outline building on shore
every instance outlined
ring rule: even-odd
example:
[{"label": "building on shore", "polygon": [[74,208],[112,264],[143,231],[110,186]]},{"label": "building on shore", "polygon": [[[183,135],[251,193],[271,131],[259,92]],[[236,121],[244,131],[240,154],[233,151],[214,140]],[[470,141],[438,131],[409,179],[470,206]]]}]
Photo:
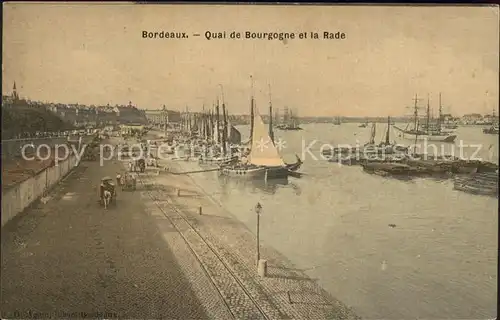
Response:
[{"label": "building on shore", "polygon": [[461,122],[464,124],[474,124],[481,120],[482,120],[482,115],[477,113],[473,113],[469,114],[465,114],[461,119]]},{"label": "building on shore", "polygon": [[168,110],[164,105],[162,109],[150,110],[144,110],[146,118],[147,118],[148,122],[154,125],[159,126],[164,125],[164,123],[179,123],[181,120],[181,113],[178,111]]},{"label": "building on shore", "polygon": [[122,135],[133,135],[133,134],[142,132],[144,129],[144,125],[142,124],[135,124],[129,123],[131,124],[124,124],[120,125],[120,130]]},{"label": "building on shore", "polygon": [[463,124],[468,125],[475,125],[473,124],[482,125],[489,125],[500,122],[499,121],[499,119],[497,115],[496,115],[494,111],[492,114],[483,115],[476,113],[467,114],[462,117],[460,122]]}]

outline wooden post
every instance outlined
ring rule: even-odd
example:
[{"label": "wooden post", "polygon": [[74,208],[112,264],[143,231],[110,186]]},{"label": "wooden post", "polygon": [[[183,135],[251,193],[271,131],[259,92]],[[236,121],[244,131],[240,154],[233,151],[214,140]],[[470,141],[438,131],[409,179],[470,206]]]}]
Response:
[{"label": "wooden post", "polygon": [[200,206],[199,209],[199,215],[202,215],[202,206]]}]

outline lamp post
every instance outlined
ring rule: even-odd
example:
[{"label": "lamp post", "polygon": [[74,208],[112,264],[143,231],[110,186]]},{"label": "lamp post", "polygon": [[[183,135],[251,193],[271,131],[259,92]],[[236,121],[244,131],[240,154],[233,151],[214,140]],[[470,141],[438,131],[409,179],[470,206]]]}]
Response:
[{"label": "lamp post", "polygon": [[257,264],[259,263],[260,257],[260,219],[260,215],[262,211],[262,207],[260,203],[257,203],[256,208],[255,206],[255,211],[257,215],[257,232],[256,230],[257,238],[256,246],[257,250]]}]

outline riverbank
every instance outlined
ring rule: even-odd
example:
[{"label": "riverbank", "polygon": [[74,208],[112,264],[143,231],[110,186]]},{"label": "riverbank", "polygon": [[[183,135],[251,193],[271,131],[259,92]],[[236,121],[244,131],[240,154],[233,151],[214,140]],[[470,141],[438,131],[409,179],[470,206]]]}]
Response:
[{"label": "riverbank", "polygon": [[[308,319],[355,319],[359,318],[349,308],[323,290],[317,283],[317,279],[312,279],[306,275],[304,271],[297,268],[284,256],[274,249],[262,243],[260,247],[260,258],[267,260],[267,276],[263,278],[257,274],[257,252],[255,230],[250,230],[196,183],[197,176],[170,174],[166,171],[185,172],[200,168],[196,162],[163,160],[159,163],[168,170],[161,170],[158,176],[141,176],[140,180],[145,189],[142,193],[142,197],[147,204],[153,202],[178,228],[181,233],[186,235],[186,240],[192,247],[212,279],[212,283],[221,293],[221,297],[228,305],[229,312],[238,314],[238,310],[246,310],[240,315],[248,317],[255,312],[255,316],[266,314],[271,319],[281,318]],[[267,213],[263,213],[262,220],[265,221]],[[184,220],[181,225],[179,219]],[[197,240],[193,238],[196,233]],[[235,289],[241,287],[239,291]]]}]

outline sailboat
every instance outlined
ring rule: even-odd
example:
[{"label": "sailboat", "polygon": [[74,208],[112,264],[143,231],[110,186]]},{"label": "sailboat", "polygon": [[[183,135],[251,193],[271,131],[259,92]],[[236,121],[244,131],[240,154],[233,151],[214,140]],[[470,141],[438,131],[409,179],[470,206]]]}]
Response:
[{"label": "sailboat", "polygon": [[370,139],[368,143],[364,145],[366,146],[370,145],[374,145],[375,143],[376,127],[376,123],[374,122],[372,123]]},{"label": "sailboat", "polygon": [[337,162],[350,165],[357,164],[360,162],[372,161],[381,162],[386,162],[399,161],[403,159],[405,154],[408,150],[408,148],[390,142],[390,132],[391,124],[390,117],[388,117],[387,124],[387,129],[385,135],[385,140],[377,144],[375,143],[376,129],[376,123],[372,123],[370,139],[364,146],[359,149],[355,148],[347,149],[349,148],[339,148],[333,149],[332,156],[329,160],[329,162]]},{"label": "sailboat", "polygon": [[495,112],[495,109],[493,109],[492,117],[493,121],[491,124],[491,127],[487,128],[483,128],[483,133],[486,134],[499,134],[499,126],[498,119],[496,122],[495,119],[497,119]]},{"label": "sailboat", "polygon": [[[418,108],[417,103],[419,99],[415,95],[414,102],[414,117],[413,126],[410,130],[410,124],[409,122],[405,129],[400,128],[394,125],[394,128],[401,132],[401,136],[402,138],[414,141],[423,140],[432,141],[436,141],[449,143],[453,143],[458,135],[443,131],[441,127],[441,121],[439,118],[437,124],[433,129],[431,126],[427,126],[425,130],[421,129],[418,119]],[[429,98],[428,101],[427,114],[428,124],[430,115]],[[441,93],[440,96],[440,119],[441,117]]]},{"label": "sailboat", "polygon": [[253,78],[252,81],[252,88],[251,111],[252,116],[251,137],[251,145],[250,152],[246,158],[241,159],[241,162],[236,164],[221,166],[221,174],[228,176],[252,179],[264,178],[265,180],[275,178],[285,178],[294,173],[289,170],[289,165],[286,164],[279,153],[271,137],[272,131],[264,124],[263,120],[254,104],[253,93]]},{"label": "sailboat", "polygon": [[373,128],[371,137],[370,142],[365,145],[365,149],[370,148],[369,150],[375,153],[392,154],[402,152],[407,152],[409,148],[396,144],[395,142],[391,143],[390,138],[390,129],[392,125],[390,117],[387,117],[387,129],[385,133],[385,140],[380,142],[378,145],[375,145],[375,123],[373,123]]},{"label": "sailboat", "polygon": [[207,154],[206,149],[204,154],[202,154],[199,160],[200,164],[207,164],[218,165],[230,163],[238,160],[238,155],[232,152],[233,151],[228,141],[230,133],[228,126],[227,115],[223,91],[222,92],[222,102],[223,120],[221,126],[220,116],[219,99],[217,99],[216,110],[216,120],[212,130],[211,139],[214,140],[209,142],[215,147],[211,150],[211,154]]},{"label": "sailboat", "polygon": [[[271,87],[269,83],[269,127],[268,129],[270,138],[274,145],[275,138],[274,140],[273,121],[273,110],[271,94]],[[296,157],[297,161],[295,163],[289,164],[285,164],[287,168],[290,172],[295,172],[300,168],[303,163],[303,162],[297,154]],[[301,175],[295,175],[296,174],[293,175],[297,177]]]},{"label": "sailboat", "polygon": [[229,176],[237,176],[249,178],[282,178],[288,176],[289,171],[286,165],[274,144],[269,136],[267,129],[257,110],[254,111],[254,123],[253,134],[251,140],[252,141],[250,153],[245,161],[241,163],[229,166],[223,166],[221,169],[222,174]]},{"label": "sailboat", "polygon": [[322,153],[323,156],[327,156],[329,162],[337,162],[341,158],[349,160],[348,162],[351,163],[351,159],[353,154],[357,154],[361,151],[366,147],[375,146],[376,124],[377,123],[373,122],[371,128],[370,140],[361,148],[353,147],[339,147],[328,149],[323,150]]},{"label": "sailboat", "polygon": [[336,117],[333,123],[333,125],[341,125],[342,123],[340,117]]},{"label": "sailboat", "polygon": [[484,134],[499,134],[499,125],[497,124],[492,125],[490,128],[484,128],[483,131]]},{"label": "sailboat", "polygon": [[295,114],[290,109],[286,108],[284,109],[283,122],[282,124],[276,126],[277,129],[282,130],[290,130],[294,131],[301,130],[303,129],[299,126],[297,118]]}]

